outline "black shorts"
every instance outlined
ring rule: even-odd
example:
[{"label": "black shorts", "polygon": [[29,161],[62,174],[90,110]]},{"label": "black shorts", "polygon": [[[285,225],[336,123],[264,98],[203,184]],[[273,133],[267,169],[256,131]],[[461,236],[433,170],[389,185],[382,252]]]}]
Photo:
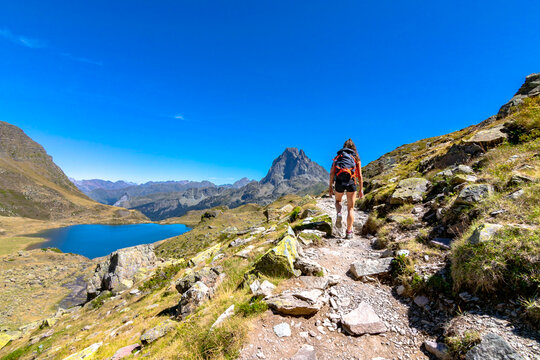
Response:
[{"label": "black shorts", "polygon": [[357,191],[357,187],[356,183],[352,180],[349,181],[345,183],[344,182],[340,182],[339,179],[336,179],[335,186],[335,191],[339,193],[344,193],[345,191],[350,192],[355,192]]}]

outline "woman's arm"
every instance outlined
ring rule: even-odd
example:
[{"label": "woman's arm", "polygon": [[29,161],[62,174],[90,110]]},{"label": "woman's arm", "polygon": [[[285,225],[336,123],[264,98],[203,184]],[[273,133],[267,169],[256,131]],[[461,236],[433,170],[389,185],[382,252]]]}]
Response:
[{"label": "woman's arm", "polygon": [[334,193],[333,188],[334,182],[335,166],[335,162],[333,162],[332,167],[330,172],[329,189],[329,195],[330,197],[333,196]]}]

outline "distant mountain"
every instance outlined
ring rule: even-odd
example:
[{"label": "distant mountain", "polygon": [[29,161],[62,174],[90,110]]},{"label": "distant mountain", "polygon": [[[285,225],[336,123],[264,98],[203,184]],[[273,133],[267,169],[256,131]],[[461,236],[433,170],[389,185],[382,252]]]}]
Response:
[{"label": "distant mountain", "polygon": [[122,180],[114,182],[105,180],[98,179],[84,180],[77,180],[72,178],[68,178],[77,186],[77,188],[87,195],[93,191],[98,189],[109,190],[117,190],[126,188],[132,186],[137,185],[136,183],[123,181]]},{"label": "distant mountain", "polygon": [[0,216],[15,216],[46,220],[63,219],[84,219],[84,222],[119,222],[131,220],[138,221],[146,219],[143,215],[137,212],[102,205],[95,202],[80,192],[46,152],[44,148],[29,137],[19,128],[6,122],[0,121]]},{"label": "distant mountain", "polygon": [[203,209],[223,205],[234,207],[249,203],[267,204],[283,195],[290,194],[297,194],[302,195],[310,193],[319,193],[327,187],[329,174],[325,169],[308,158],[304,152],[295,148],[287,148],[279,157],[274,160],[266,176],[259,182],[242,179],[230,186],[193,187],[187,190],[167,193],[163,192],[136,196],[128,196],[116,204],[130,208],[139,210],[153,220],[161,220],[169,217],[180,216],[190,210]]}]

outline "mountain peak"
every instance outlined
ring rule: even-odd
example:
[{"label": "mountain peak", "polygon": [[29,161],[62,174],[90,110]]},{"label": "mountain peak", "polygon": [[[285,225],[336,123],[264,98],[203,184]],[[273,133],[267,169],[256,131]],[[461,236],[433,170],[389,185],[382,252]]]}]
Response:
[{"label": "mountain peak", "polygon": [[323,167],[309,159],[303,150],[292,147],[287,147],[281,155],[274,160],[270,169],[266,176],[261,180],[261,184],[269,184],[276,185],[283,181],[290,180],[297,178],[302,177],[310,181],[327,181],[329,176],[327,171]]}]

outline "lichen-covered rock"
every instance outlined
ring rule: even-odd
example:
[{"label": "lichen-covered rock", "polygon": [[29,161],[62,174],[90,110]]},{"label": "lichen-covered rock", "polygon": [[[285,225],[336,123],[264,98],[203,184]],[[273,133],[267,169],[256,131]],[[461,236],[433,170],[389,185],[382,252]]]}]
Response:
[{"label": "lichen-covered rock", "polygon": [[473,183],[477,181],[477,177],[472,175],[460,174],[456,174],[450,181],[451,185],[459,185],[465,183]]},{"label": "lichen-covered rock", "polygon": [[100,347],[102,346],[102,342],[100,342],[91,345],[83,350],[77,353],[71,355],[63,359],[66,360],[88,360],[93,359],[95,358],[95,354]]},{"label": "lichen-covered rock", "polygon": [[361,302],[357,308],[342,317],[341,323],[342,321],[343,328],[346,332],[352,335],[377,334],[382,333],[387,331],[387,327],[381,320],[369,304]]},{"label": "lichen-covered rock", "polygon": [[188,265],[193,267],[212,258],[219,252],[221,248],[221,244],[215,244],[215,245],[199,253],[189,260]]},{"label": "lichen-covered rock", "polygon": [[477,345],[467,352],[465,359],[468,360],[484,360],[488,359],[493,360],[523,360],[523,357],[518,354],[503,338],[498,335],[492,333],[488,333],[483,338],[480,344]]},{"label": "lichen-covered rock", "polygon": [[456,204],[473,205],[482,201],[488,197],[493,193],[493,189],[492,185],[488,184],[471,184],[464,187],[460,192],[456,200]]},{"label": "lichen-covered rock", "polygon": [[357,279],[367,276],[378,275],[388,273],[391,269],[391,265],[393,258],[389,257],[387,258],[372,259],[366,258],[362,259],[355,262],[351,264],[350,269],[350,273]]},{"label": "lichen-covered rock", "polygon": [[285,276],[289,277],[294,276],[299,276],[301,272],[294,268],[294,262],[298,257],[297,242],[296,238],[290,235],[287,235],[274,247],[265,253],[254,265],[254,272],[255,272],[270,276]]},{"label": "lichen-covered rock", "polygon": [[468,238],[468,242],[472,244],[477,244],[483,242],[489,241],[495,236],[497,232],[503,229],[503,225],[486,223],[477,227],[474,231],[472,235]]},{"label": "lichen-covered rock", "polygon": [[166,335],[166,334],[174,329],[177,323],[173,320],[167,319],[156,326],[146,331],[141,335],[140,340],[143,344],[149,344]]},{"label": "lichen-covered rock", "polygon": [[422,201],[424,196],[427,191],[429,185],[429,181],[423,178],[409,178],[400,181],[394,192],[390,198],[390,203],[398,205],[402,204],[411,203],[417,203]]},{"label": "lichen-covered rock", "polygon": [[87,292],[90,299],[96,296],[100,292],[106,290],[110,290],[114,292],[124,290],[133,286],[133,278],[141,268],[154,268],[156,265],[156,257],[154,251],[154,246],[151,244],[146,244],[120,249],[110,254],[97,264],[94,273],[87,286]]},{"label": "lichen-covered rock", "polygon": [[[189,276],[189,281],[180,281],[176,289],[182,292],[182,296],[178,305],[177,312],[177,317],[183,319],[187,316],[195,312],[198,307],[213,297],[216,289],[222,282],[225,277],[225,273],[221,272],[221,269],[215,268],[210,269],[203,269],[197,273],[194,274],[194,277]],[[194,284],[190,281],[194,279],[199,279]]]},{"label": "lichen-covered rock", "polygon": [[513,174],[509,182],[509,185],[512,186],[517,186],[526,183],[534,182],[535,179],[531,177],[521,174]]},{"label": "lichen-covered rock", "polygon": [[325,233],[328,238],[332,235],[332,220],[330,216],[326,215],[321,215],[323,216],[319,216],[312,218],[308,218],[303,221],[302,224],[296,225],[293,230],[297,233],[301,232],[305,230],[317,230]]}]

